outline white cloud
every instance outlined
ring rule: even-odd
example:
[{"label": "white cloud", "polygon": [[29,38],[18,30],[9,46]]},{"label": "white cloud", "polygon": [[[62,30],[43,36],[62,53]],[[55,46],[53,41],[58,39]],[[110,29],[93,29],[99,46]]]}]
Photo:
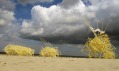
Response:
[{"label": "white cloud", "polygon": [[[54,5],[49,8],[42,7],[39,5],[36,6],[32,8],[31,15],[32,13],[32,18],[31,22],[27,22],[23,23],[25,22],[22,23],[23,25],[27,23],[29,23],[26,25],[31,26],[33,26],[29,29],[33,29],[35,30],[31,32],[31,34],[36,31],[40,32],[39,31],[39,29],[43,28],[42,29],[41,31],[40,29],[41,33],[43,29],[44,31],[44,33],[39,35],[42,35],[40,36],[55,35],[64,35],[65,32],[67,32],[66,36],[68,34],[72,34],[73,31],[76,31],[84,27],[82,26],[85,24],[81,24],[79,27],[79,23],[81,23],[83,22],[79,19],[81,19],[80,15],[78,15],[79,13],[84,11],[85,10],[85,6],[82,3],[81,1],[79,5],[82,7],[81,9],[77,9],[79,8],[75,6],[73,9],[66,10],[62,8],[59,6]],[[23,29],[26,27],[22,27]],[[84,7],[84,10],[83,8]]]},{"label": "white cloud", "polygon": [[100,2],[100,1],[104,1],[102,0],[88,0],[92,3],[90,4],[96,4]]},{"label": "white cloud", "polygon": [[23,5],[30,4],[34,4],[38,2],[53,2],[55,0],[18,0],[19,3]]},{"label": "white cloud", "polygon": [[80,0],[63,0],[62,3],[59,4],[59,6],[64,7],[62,8],[68,9],[72,7],[80,2]]},{"label": "white cloud", "polygon": [[0,26],[8,25],[12,24],[12,22],[16,19],[14,17],[14,13],[15,3],[11,2],[13,1],[7,0],[0,0]]},{"label": "white cloud", "polygon": [[90,5],[98,4],[100,2],[104,0],[82,0],[85,4]]},{"label": "white cloud", "polygon": [[4,10],[0,8],[0,26],[9,25],[13,22],[11,21],[14,21],[15,20],[14,15],[14,13],[12,11]]},{"label": "white cloud", "polygon": [[4,10],[6,10],[13,11],[15,8],[15,3],[11,2],[13,1],[7,0],[0,0],[0,8]]},{"label": "white cloud", "polygon": [[5,39],[6,39],[10,40],[8,39],[13,40],[11,39],[17,37],[18,33],[18,29],[21,27],[19,27],[17,21],[16,23],[16,18],[14,16],[14,11],[15,5],[12,1],[8,0],[0,0],[0,38]]},{"label": "white cloud", "polygon": [[[67,38],[73,40],[77,40],[82,41],[83,39],[86,40],[85,38],[89,36],[90,31],[87,27],[87,26],[84,21],[83,16],[87,18],[93,27],[96,27],[96,20],[100,21],[99,22],[103,21],[106,22],[110,20],[108,19],[117,18],[117,20],[115,19],[115,21],[111,21],[111,22],[110,26],[115,25],[117,26],[112,27],[108,27],[111,29],[107,30],[110,33],[115,33],[116,28],[114,27],[119,27],[119,25],[117,25],[119,15],[119,1],[115,0],[104,0],[96,4],[86,7],[81,0],[77,1],[79,2],[73,4],[70,8],[61,7],[64,5],[65,7],[66,3],[62,2],[64,3],[58,5],[54,5],[48,8],[40,6],[41,5],[34,6],[31,11],[32,19],[29,21],[28,22],[26,21],[22,23],[23,25],[21,31],[24,35],[25,34],[29,33],[29,36],[34,36],[41,37],[45,37],[49,39],[50,37],[52,40],[53,36],[56,40],[57,37],[59,41],[62,38]],[[103,25],[106,27],[107,22]],[[27,24],[27,27],[24,27],[25,24]],[[99,26],[101,25],[100,23]],[[117,31],[118,32],[119,34],[119,31]],[[34,33],[35,31],[35,35]],[[33,38],[35,37],[31,37]]]}]

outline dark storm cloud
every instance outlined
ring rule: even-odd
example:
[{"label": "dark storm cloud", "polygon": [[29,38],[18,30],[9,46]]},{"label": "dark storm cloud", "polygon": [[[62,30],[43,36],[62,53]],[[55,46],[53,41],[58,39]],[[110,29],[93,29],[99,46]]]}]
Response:
[{"label": "dark storm cloud", "polygon": [[[36,36],[32,35],[32,36],[29,34],[26,35],[26,34],[21,33],[20,37],[27,39],[29,39],[38,40],[39,42],[40,38],[43,38],[48,41],[52,43],[59,44],[69,43],[70,44],[84,44],[87,38],[89,37],[93,37],[93,35],[91,31],[87,28],[83,28],[85,29],[82,31],[75,31],[71,34],[69,35],[65,35],[65,33],[61,35],[56,35],[46,36],[42,36],[34,35]],[[85,31],[84,32],[84,30],[85,30]],[[80,34],[79,35],[79,33],[80,33]]]}]

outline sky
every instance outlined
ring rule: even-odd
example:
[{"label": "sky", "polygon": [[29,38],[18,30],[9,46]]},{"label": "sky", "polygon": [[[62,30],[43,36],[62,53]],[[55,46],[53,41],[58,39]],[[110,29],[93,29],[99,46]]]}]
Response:
[{"label": "sky", "polygon": [[80,51],[83,46],[84,48],[84,45],[88,37],[92,37],[92,33],[85,23],[84,19],[83,18],[85,17],[94,29],[99,28],[102,30],[106,31],[106,32],[109,36],[112,44],[117,48],[117,54],[119,54],[119,29],[118,31],[119,26],[118,22],[119,18],[119,0],[0,0],[0,42],[1,48],[0,46],[0,51],[4,51],[2,49],[8,44],[10,43],[30,47],[36,50],[35,53],[38,53],[43,46],[42,41],[41,43],[40,38],[44,38],[45,39],[60,50],[63,55],[83,56],[86,55]]}]

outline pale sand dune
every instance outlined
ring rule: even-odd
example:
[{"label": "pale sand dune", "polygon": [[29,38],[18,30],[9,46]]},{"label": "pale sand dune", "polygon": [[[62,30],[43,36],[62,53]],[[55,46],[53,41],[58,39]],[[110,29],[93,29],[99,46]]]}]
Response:
[{"label": "pale sand dune", "polygon": [[64,57],[56,58],[46,58],[34,56],[35,57],[30,57],[16,56],[0,55],[0,71],[119,71],[119,59],[95,59],[79,58],[62,58]]}]

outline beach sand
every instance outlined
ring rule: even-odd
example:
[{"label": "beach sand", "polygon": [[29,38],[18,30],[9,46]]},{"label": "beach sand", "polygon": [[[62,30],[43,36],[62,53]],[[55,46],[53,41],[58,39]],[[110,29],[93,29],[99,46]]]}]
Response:
[{"label": "beach sand", "polygon": [[24,57],[26,56],[16,56],[4,55],[0,55],[0,71],[119,71],[119,59],[99,59],[83,58],[69,58],[63,57],[51,58],[45,57],[31,56],[27,57],[29,56]]}]

